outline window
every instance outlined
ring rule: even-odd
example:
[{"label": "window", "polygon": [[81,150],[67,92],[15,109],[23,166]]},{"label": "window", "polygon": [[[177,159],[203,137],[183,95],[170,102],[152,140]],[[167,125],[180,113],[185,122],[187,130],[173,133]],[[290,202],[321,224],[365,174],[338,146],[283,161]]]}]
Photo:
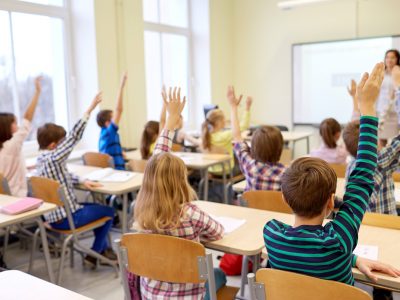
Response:
[{"label": "window", "polygon": [[[33,129],[28,140],[36,140],[36,128],[47,122],[54,122],[68,128],[68,111],[66,75],[65,33],[64,19],[63,14],[67,9],[63,7],[59,8],[60,13],[54,12],[54,6],[46,16],[46,6],[38,4],[29,4],[21,10],[21,4],[15,6],[15,11],[12,5],[20,0],[8,1],[7,9],[3,9],[0,3],[0,111],[14,113],[20,121],[34,93],[34,81],[37,76],[42,76],[42,92],[33,122]],[[63,0],[36,0],[31,2],[58,5],[63,5]],[[29,7],[36,7],[35,12],[29,12]]]},{"label": "window", "polygon": [[189,22],[189,0],[143,0],[143,13],[145,24],[144,40],[146,76],[147,108],[148,119],[158,120],[162,106],[161,91],[163,84],[167,87],[181,86],[181,95],[186,95],[188,100],[183,116],[186,123],[188,122],[191,104],[190,89],[191,67],[191,57],[190,53],[191,37]]}]

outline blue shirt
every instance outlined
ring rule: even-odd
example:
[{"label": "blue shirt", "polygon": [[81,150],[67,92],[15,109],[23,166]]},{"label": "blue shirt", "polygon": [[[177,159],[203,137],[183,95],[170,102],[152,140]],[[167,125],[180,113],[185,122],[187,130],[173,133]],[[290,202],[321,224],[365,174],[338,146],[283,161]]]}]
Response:
[{"label": "blue shirt", "polygon": [[108,127],[103,127],[101,130],[99,142],[99,152],[108,154],[113,157],[115,169],[121,170],[125,170],[125,162],[123,158],[122,152],[122,148],[120,142],[120,138],[118,132],[119,127],[115,124],[112,121]]}]

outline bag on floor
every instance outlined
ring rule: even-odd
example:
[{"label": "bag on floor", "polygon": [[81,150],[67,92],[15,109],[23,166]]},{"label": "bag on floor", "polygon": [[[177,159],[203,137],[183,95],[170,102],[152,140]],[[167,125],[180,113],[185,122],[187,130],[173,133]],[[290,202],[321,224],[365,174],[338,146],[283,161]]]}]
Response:
[{"label": "bag on floor", "polygon": [[[224,254],[222,257],[219,265],[226,275],[230,276],[241,275],[243,256],[241,255],[228,254]],[[250,272],[252,269],[252,263],[250,260],[248,263],[248,271]]]}]

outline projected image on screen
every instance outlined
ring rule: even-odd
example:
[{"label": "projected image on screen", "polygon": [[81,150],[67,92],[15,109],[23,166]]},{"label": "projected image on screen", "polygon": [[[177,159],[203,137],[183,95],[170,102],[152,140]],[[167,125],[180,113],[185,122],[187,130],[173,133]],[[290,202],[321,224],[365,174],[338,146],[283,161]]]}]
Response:
[{"label": "projected image on screen", "polygon": [[352,79],[359,80],[363,72],[370,71],[376,62],[383,61],[386,50],[394,48],[400,49],[400,37],[383,37],[377,38],[306,44],[293,45],[293,124],[319,124],[324,118],[333,117],[343,124],[347,123],[350,119],[352,111],[352,101],[346,89]]}]

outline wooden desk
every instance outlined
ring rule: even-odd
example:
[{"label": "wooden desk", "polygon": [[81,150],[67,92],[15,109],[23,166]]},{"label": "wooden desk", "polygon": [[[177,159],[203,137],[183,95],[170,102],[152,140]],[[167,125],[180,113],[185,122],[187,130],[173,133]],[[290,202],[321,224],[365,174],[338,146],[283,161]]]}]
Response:
[{"label": "wooden desk", "polygon": [[0,272],[0,291],[2,300],[14,300],[29,299],[52,300],[56,299],[59,300],[91,300],[89,298],[66,289],[33,276],[16,270],[7,270],[9,271]]},{"label": "wooden desk", "polygon": [[[293,224],[294,220],[293,215],[267,211],[259,210],[236,206],[200,201],[194,203],[207,213],[219,216],[224,216],[242,219],[246,219],[246,223],[233,232],[227,235],[222,239],[218,241],[207,243],[207,247],[225,252],[250,256],[254,256],[259,253],[264,249],[264,244],[262,231],[266,222],[272,219],[277,219],[288,224]],[[398,251],[400,248],[400,230],[396,230],[362,225],[359,232],[359,244],[378,246],[378,260],[390,264],[400,269],[400,258]],[[395,278],[377,273],[378,277],[378,284],[384,287],[400,291],[400,278]],[[356,280],[371,283],[368,279],[356,269],[352,269]],[[242,271],[242,276],[246,269],[245,267]]]},{"label": "wooden desk", "polygon": [[[52,211],[56,209],[56,205],[48,203],[43,203],[38,209],[32,210],[21,214],[15,215],[7,215],[0,212],[0,227],[6,227],[12,225],[21,223],[25,221],[34,219],[37,222],[40,229],[41,236],[44,252],[49,278],[51,282],[55,282],[54,275],[52,268],[48,246],[47,236],[46,233],[41,216]],[[15,197],[4,195],[0,195],[0,206],[4,206],[19,200],[20,199]],[[3,293],[0,287],[0,294]]]},{"label": "wooden desk", "polygon": [[[118,183],[104,182],[99,182],[103,185],[101,187],[97,187],[90,190],[92,192],[98,193],[106,195],[118,195],[122,196],[123,200],[122,223],[122,231],[124,234],[127,230],[128,208],[128,193],[135,192],[139,190],[142,184],[143,180],[143,173],[133,173],[135,174],[130,180],[123,182]],[[68,168],[70,172],[79,176],[80,177],[84,177],[94,171],[101,169],[101,168],[82,165],[72,164],[68,164]],[[86,190],[84,186],[80,186],[80,188]],[[127,172],[125,171],[117,171],[120,172]]]}]

